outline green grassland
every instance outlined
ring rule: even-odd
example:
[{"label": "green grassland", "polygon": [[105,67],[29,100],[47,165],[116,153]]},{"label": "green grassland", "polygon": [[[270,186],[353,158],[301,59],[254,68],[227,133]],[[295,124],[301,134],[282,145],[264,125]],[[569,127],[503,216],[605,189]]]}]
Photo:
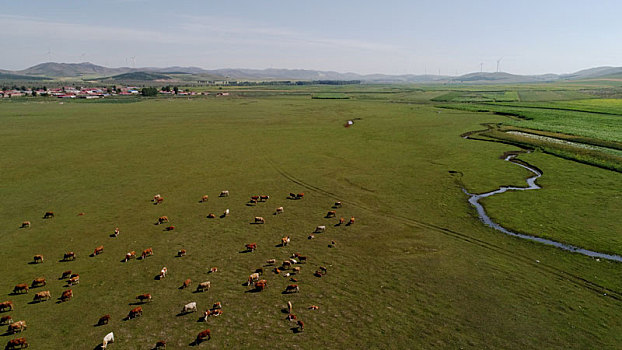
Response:
[{"label": "green grassland", "polygon": [[[409,348],[535,349],[550,348],[618,348],[622,342],[622,271],[617,263],[601,261],[503,235],[482,225],[462,190],[485,192],[504,184],[522,186],[528,171],[498,158],[503,152],[518,149],[511,145],[463,139],[459,134],[482,128],[480,124],[508,122],[507,116],[432,107],[429,99],[447,92],[424,90],[407,91],[386,87],[334,88],[335,94],[347,94],[351,99],[311,99],[311,93],[329,93],[312,88],[282,92],[238,89],[229,98],[147,99],[134,103],[49,102],[0,103],[0,144],[3,150],[0,193],[1,231],[0,299],[14,301],[16,310],[1,314],[29,323],[24,335],[34,349],[94,349],[108,331],[116,334],[110,349],[151,349],[158,339],[166,339],[171,349],[189,347],[199,331],[210,327],[213,337],[198,348],[302,348],[306,349]],[[622,254],[619,201],[621,174],[538,153],[519,156],[543,169],[542,190],[489,198],[485,204],[494,218],[508,227],[531,233],[540,226],[547,237]],[[282,294],[290,279],[266,271],[267,289],[253,294],[243,285],[248,275],[270,258],[282,261],[295,251],[309,257],[297,276],[300,294]],[[199,314],[178,315],[183,305],[195,300],[201,312],[219,300],[223,305],[224,315],[198,323]],[[68,268],[80,274],[81,284],[72,287],[75,297],[67,303],[55,303],[66,283],[57,279]],[[37,277],[47,277],[48,285],[24,295],[8,295],[16,283],[28,283]],[[122,321],[141,293],[153,293],[154,301],[143,305],[143,317]],[[353,226],[334,226],[336,220],[323,217],[337,199],[343,202],[336,215],[358,218]],[[282,308],[291,300],[296,314],[305,322],[305,332],[295,333]],[[121,263],[126,251],[154,247],[154,257]],[[35,291],[50,290],[54,299],[38,304],[29,304]],[[250,206],[246,203],[253,194],[270,194],[268,202]],[[167,214],[176,230],[167,232],[154,220]],[[193,293],[198,282],[209,280],[213,287],[206,293]],[[58,262],[69,249],[77,253],[76,262]],[[113,316],[108,326],[93,326],[103,313]],[[227,218],[206,219],[208,213],[220,214],[228,207],[232,213]],[[317,225],[327,225],[327,232],[306,239]],[[254,253],[240,253],[247,242],[259,243]],[[328,267],[328,274],[320,278],[312,276],[319,265]],[[289,192],[305,192],[304,200],[287,200]],[[45,264],[29,264],[34,254],[44,254]],[[289,247],[276,247],[285,234],[293,238]],[[163,281],[154,278],[164,265],[170,273]],[[106,251],[97,257],[87,256],[100,244]],[[150,200],[158,192],[166,201],[154,206]],[[255,215],[267,218],[264,225],[250,224]],[[194,281],[190,289],[178,288],[187,277]],[[57,214],[53,220],[40,218],[49,209]],[[185,258],[174,257],[180,248],[189,250]],[[351,128],[343,128],[344,121],[359,118]],[[18,228],[24,219],[32,221],[32,228]],[[116,226],[122,231],[118,238],[109,237]],[[230,190],[230,197],[217,198],[221,190]],[[286,208],[284,214],[272,215],[278,206]],[[206,203],[198,203],[203,194],[211,196]],[[0,335],[1,344],[15,336]],[[207,274],[211,266],[218,266],[218,273]],[[312,303],[321,307],[316,311],[306,310]]]}]

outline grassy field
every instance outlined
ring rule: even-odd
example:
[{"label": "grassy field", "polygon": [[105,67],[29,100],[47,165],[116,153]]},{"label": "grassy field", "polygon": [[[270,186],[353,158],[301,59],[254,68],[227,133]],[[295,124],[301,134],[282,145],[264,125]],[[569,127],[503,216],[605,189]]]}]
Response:
[{"label": "grassy field", "polygon": [[[475,349],[616,348],[622,344],[622,271],[616,263],[595,260],[541,245],[510,238],[481,225],[461,188],[480,193],[508,184],[523,185],[528,172],[498,157],[515,146],[464,139],[458,135],[481,128],[480,123],[507,122],[506,116],[433,108],[428,100],[444,91],[394,91],[397,103],[390,103],[390,88],[377,93],[359,87],[356,95],[340,87],[334,92],[354,97],[348,100],[314,99],[305,94],[188,99],[156,99],[133,103],[46,102],[0,103],[2,158],[0,208],[5,223],[1,231],[0,301],[13,300],[16,310],[4,313],[29,324],[24,334],[33,349],[94,349],[105,334],[113,330],[116,342],[109,349],[151,349],[158,339],[167,339],[170,349],[190,347],[198,332],[210,327],[213,337],[198,348],[471,348]],[[576,164],[544,154],[520,156],[545,170],[542,190],[489,199],[490,215],[511,227],[531,232],[540,222],[551,237],[622,254],[619,221],[620,174]],[[243,284],[250,273],[270,259],[284,260],[295,251],[309,257],[297,277],[300,294],[282,294],[290,278],[266,271],[267,289],[253,294]],[[196,301],[201,312],[220,300],[224,314],[199,323],[199,314],[178,315],[185,303]],[[75,297],[67,303],[55,302],[67,284],[57,278],[68,268],[80,274],[81,284],[72,287]],[[46,277],[49,285],[34,289],[27,295],[9,295],[16,283],[30,283],[35,277]],[[141,318],[124,321],[138,294],[152,293]],[[324,216],[337,199],[343,202],[336,215],[358,220],[352,226],[339,226]],[[305,321],[305,332],[296,333],[282,310],[290,300],[299,319]],[[121,263],[126,251],[140,251],[153,246],[154,257]],[[51,290],[53,300],[31,305],[33,291]],[[160,215],[167,215],[176,229],[168,232],[154,222]],[[250,195],[270,194],[268,202],[247,206]],[[209,280],[213,287],[206,293],[192,293],[199,282]],[[77,261],[59,262],[66,250],[77,252]],[[206,219],[207,213],[221,214],[227,207],[232,212],[227,218]],[[94,326],[104,313],[113,316],[108,326]],[[318,224],[328,229],[311,240],[307,238]],[[242,253],[245,242],[259,244],[256,252]],[[287,200],[289,192],[305,192],[304,200]],[[276,247],[282,236],[292,236],[290,247]],[[164,265],[170,273],[163,281],[154,278]],[[45,264],[29,264],[35,254],[44,254]],[[319,279],[312,274],[321,265],[329,272]],[[97,257],[87,256],[100,244],[106,251]],[[265,225],[250,224],[256,215],[266,217]],[[150,200],[158,192],[166,199],[156,206]],[[187,277],[194,281],[189,289],[178,289]],[[55,211],[55,219],[42,219],[43,212]],[[185,258],[174,257],[181,247],[189,252]],[[24,219],[32,221],[32,228],[18,228]],[[118,238],[109,237],[116,226],[122,231]],[[230,197],[217,198],[221,190],[230,190]],[[357,119],[351,128],[343,128],[344,121]],[[285,208],[284,214],[272,215],[279,205]],[[211,196],[206,203],[198,203],[203,194]],[[3,335],[0,340],[5,342],[16,336]],[[311,304],[321,307],[315,311],[306,309]],[[215,265],[219,272],[207,273]]]}]

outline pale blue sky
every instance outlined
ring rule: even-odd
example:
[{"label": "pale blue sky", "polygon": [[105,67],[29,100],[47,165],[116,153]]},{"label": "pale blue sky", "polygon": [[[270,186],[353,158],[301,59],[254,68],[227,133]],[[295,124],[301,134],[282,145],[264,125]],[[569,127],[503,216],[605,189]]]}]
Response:
[{"label": "pale blue sky", "polygon": [[496,71],[496,59],[503,57],[499,70],[517,74],[567,73],[595,66],[622,66],[622,0],[575,1],[571,0],[459,1],[443,0],[365,1],[343,0],[281,1],[277,0],[165,1],[140,0],[64,1],[15,1],[3,3],[0,9],[0,26],[3,30],[0,46],[0,69],[20,70],[42,62],[90,62],[111,67],[130,66],[134,56],[136,66],[198,66],[206,69],[227,68],[278,68],[332,70],[342,72],[402,74],[463,74],[480,70],[480,62],[484,71]]}]

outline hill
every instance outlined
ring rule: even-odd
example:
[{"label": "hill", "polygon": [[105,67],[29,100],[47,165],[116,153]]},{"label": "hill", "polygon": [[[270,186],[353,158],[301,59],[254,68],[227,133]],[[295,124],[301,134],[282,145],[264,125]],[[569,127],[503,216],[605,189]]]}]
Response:
[{"label": "hill", "polygon": [[31,76],[16,74],[6,71],[0,71],[0,80],[13,81],[33,81],[48,80],[52,80],[51,78],[35,76]]},{"label": "hill", "polygon": [[113,76],[96,79],[93,80],[106,81],[114,80],[117,81],[146,81],[169,80],[173,80],[170,76],[163,74],[151,72],[137,71],[139,72],[133,72],[125,73]]},{"label": "hill", "polygon": [[17,71],[16,73],[27,75],[38,75],[52,77],[76,77],[84,75],[98,75],[100,76],[125,73],[131,69],[129,68],[109,68],[92,64],[88,62],[80,63],[63,63],[47,62],[26,69],[21,71]]}]

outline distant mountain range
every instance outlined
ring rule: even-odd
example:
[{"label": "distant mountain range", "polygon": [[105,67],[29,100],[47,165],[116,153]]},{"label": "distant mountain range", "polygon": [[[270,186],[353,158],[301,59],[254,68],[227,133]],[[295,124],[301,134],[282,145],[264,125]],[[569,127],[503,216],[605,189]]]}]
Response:
[{"label": "distant mountain range", "polygon": [[343,73],[338,72],[295,69],[225,69],[207,70],[197,67],[181,67],[177,66],[161,68],[154,67],[132,68],[128,67],[110,68],[96,65],[88,62],[80,63],[63,63],[47,62],[19,71],[0,70],[0,80],[20,80],[29,81],[66,78],[78,80],[109,82],[138,82],[161,81],[181,82],[225,80],[232,81],[319,81],[323,80],[358,81],[365,83],[457,83],[480,84],[531,83],[570,80],[611,79],[622,79],[622,67],[599,67],[582,70],[571,74],[515,75],[503,72],[490,73],[486,72],[472,73],[459,76],[424,75],[399,75]]}]

